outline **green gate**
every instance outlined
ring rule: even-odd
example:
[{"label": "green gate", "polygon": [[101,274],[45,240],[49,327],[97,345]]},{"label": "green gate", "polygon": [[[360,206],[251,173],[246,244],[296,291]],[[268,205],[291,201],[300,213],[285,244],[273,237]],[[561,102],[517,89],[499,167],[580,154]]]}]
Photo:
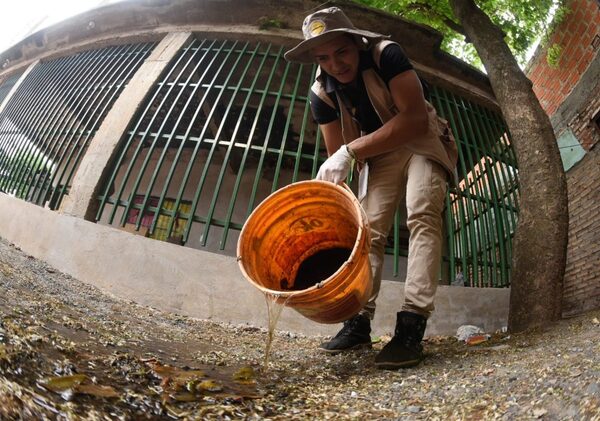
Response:
[{"label": "green gate", "polygon": [[[71,180],[87,148],[88,143],[102,122],[106,114],[129,80],[152,50],[154,44],[131,44],[86,51],[66,57],[41,62],[33,68],[7,103],[0,117],[0,190],[30,202],[57,210],[64,195],[68,193]],[[5,85],[16,82],[11,78],[0,87],[0,93],[6,91]]]},{"label": "green gate", "polygon": [[[195,39],[181,50],[149,93],[119,146],[110,174],[101,184],[96,221],[133,230],[150,237],[192,247],[223,251],[234,256],[237,237],[248,215],[270,193],[290,183],[313,178],[327,155],[318,129],[311,116],[307,97],[316,67],[285,62],[281,46],[228,40]],[[37,64],[22,82],[0,115],[0,190],[44,207],[58,208],[89,142],[118,95],[152,49],[154,44],[132,44],[93,50]],[[482,287],[508,287],[510,280],[511,243],[518,215],[518,183],[516,159],[500,114],[440,87],[430,86],[430,101],[450,123],[459,147],[459,186],[448,191],[445,210],[446,244],[440,279],[445,283]],[[398,277],[400,259],[407,255],[408,232],[399,210],[385,251],[393,258],[393,274]],[[6,96],[20,75],[14,75],[0,83],[0,96]]]},{"label": "green gate", "polygon": [[[125,226],[151,237],[199,248],[207,246],[233,254],[239,230],[250,213],[268,194],[289,183],[312,178],[327,155],[318,130],[310,114],[307,94],[316,69],[312,66],[289,63],[284,60],[282,47],[266,44],[222,40],[196,39],[182,49],[150,93],[122,142],[110,176],[101,190],[97,220],[106,224]],[[449,120],[459,145],[459,188],[448,191],[446,216],[447,242],[442,279],[446,282],[460,285],[505,287],[509,285],[511,245],[517,214],[517,195],[516,160],[500,115],[436,86],[432,86],[430,99],[442,116]],[[386,251],[393,256],[397,275],[399,257],[407,255],[407,231],[399,212]]]}]

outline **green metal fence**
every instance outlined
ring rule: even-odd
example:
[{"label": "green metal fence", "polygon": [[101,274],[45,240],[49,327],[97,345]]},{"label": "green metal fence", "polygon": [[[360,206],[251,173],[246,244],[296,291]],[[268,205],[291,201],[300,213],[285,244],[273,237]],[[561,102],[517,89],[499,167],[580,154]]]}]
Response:
[{"label": "green metal fence", "polygon": [[446,222],[447,228],[447,253],[445,257],[449,267],[450,281],[456,283],[462,278],[465,286],[508,286],[510,281],[511,243],[515,228],[518,210],[518,191],[516,158],[507,135],[505,126],[500,116],[481,106],[442,89],[433,86],[431,98],[439,113],[449,121],[459,147],[459,157],[458,170],[460,181],[458,188],[452,188],[447,196]]},{"label": "green metal fence", "polygon": [[0,117],[0,190],[33,203],[53,209],[58,208],[63,197],[69,190],[71,180],[87,148],[88,143],[126,84],[153,48],[153,44],[146,43],[117,46],[87,51],[58,59],[42,62],[33,68],[7,103]]},{"label": "green metal fence", "polygon": [[[103,185],[98,199],[100,204],[96,219],[102,223],[127,227],[150,237],[198,248],[209,247],[234,253],[237,236],[250,212],[270,193],[291,182],[313,178],[326,155],[318,130],[310,115],[307,93],[315,72],[315,67],[285,62],[281,46],[223,40],[196,39],[181,50],[148,96],[122,142],[110,175]],[[441,278],[450,283],[474,286],[508,286],[510,277],[511,239],[514,231],[518,206],[516,161],[501,117],[492,111],[438,87],[431,86],[431,100],[441,115],[449,120],[459,145],[459,187],[448,191],[446,213],[447,243]],[[406,254],[408,234],[399,211],[386,251],[393,256],[394,273],[398,274],[398,260]]]},{"label": "green metal fence", "polygon": [[310,118],[306,96],[314,68],[287,63],[283,57],[283,49],[269,44],[254,44],[231,41],[195,40],[181,52],[156,86],[139,115],[133,123],[114,164],[114,170],[103,189],[97,219],[110,224],[121,225],[129,224],[153,237],[159,220],[166,221],[168,240],[198,247],[210,245],[222,249],[233,250],[238,232],[252,209],[271,192],[294,181],[311,178],[318,165],[319,136],[316,127]]}]

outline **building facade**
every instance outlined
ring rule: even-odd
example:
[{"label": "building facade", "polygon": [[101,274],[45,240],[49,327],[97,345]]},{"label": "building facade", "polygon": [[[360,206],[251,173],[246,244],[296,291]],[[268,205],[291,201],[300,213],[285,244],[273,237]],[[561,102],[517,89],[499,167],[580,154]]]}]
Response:
[{"label": "building facade", "polygon": [[[600,140],[600,23],[600,3],[595,0],[573,0],[567,3],[570,10],[566,17],[554,30],[544,48],[539,49],[529,65],[528,75],[534,84],[533,88],[543,108],[549,115],[555,131],[567,175],[569,202],[569,236],[566,273],[564,282],[563,313],[568,316],[600,307],[600,216],[600,153],[597,145]],[[558,63],[549,64],[547,57],[548,46],[558,45],[561,51]]]},{"label": "building facade", "polygon": [[[299,41],[302,18],[320,3],[307,1],[219,0],[165,2],[154,0],[110,5],[78,16],[30,36],[0,56],[0,190],[0,212],[15,222],[0,226],[0,235],[27,245],[68,272],[147,303],[161,302],[158,291],[172,290],[165,308],[216,318],[215,306],[231,297],[231,288],[242,288],[224,268],[234,264],[237,235],[251,211],[272,192],[292,182],[313,178],[326,155],[321,136],[310,114],[307,96],[316,66],[286,63],[282,52]],[[459,187],[450,189],[446,198],[444,263],[440,269],[440,284],[467,286],[467,295],[494,286],[499,311],[504,315],[510,277],[511,243],[518,215],[518,165],[487,78],[475,69],[440,51],[441,35],[428,28],[351,3],[341,5],[357,26],[392,35],[403,46],[419,75],[428,87],[428,99],[450,123],[459,147]],[[402,281],[408,237],[401,209],[389,239],[386,279]],[[53,247],[36,238],[61,234],[58,227],[71,233]],[[92,260],[109,261],[112,246],[114,271]],[[186,294],[200,290],[202,297],[194,304]],[[490,302],[468,296],[473,308]],[[148,268],[154,254],[161,267]],[[196,272],[204,272],[210,280],[199,280]],[[230,320],[244,319],[244,310]],[[109,254],[99,258],[100,249]]]}]

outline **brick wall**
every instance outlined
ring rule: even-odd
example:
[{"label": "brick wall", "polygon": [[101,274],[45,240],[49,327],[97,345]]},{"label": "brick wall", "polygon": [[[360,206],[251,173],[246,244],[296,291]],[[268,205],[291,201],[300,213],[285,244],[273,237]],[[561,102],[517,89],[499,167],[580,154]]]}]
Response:
[{"label": "brick wall", "polygon": [[600,148],[596,147],[588,153],[572,170],[567,173],[569,193],[570,220],[569,225],[569,243],[567,257],[567,268],[564,281],[563,314],[567,316],[580,313],[587,310],[600,308],[600,163]]},{"label": "brick wall", "polygon": [[596,0],[573,0],[568,4],[572,11],[553,33],[549,45],[556,42],[563,47],[559,67],[555,69],[548,65],[545,50],[540,49],[533,58],[528,70],[528,76],[534,84],[533,88],[542,106],[551,118],[557,137],[567,130],[571,131],[586,152],[581,160],[567,172],[569,207],[569,240],[567,254],[567,265],[564,282],[563,307],[563,316],[569,316],[600,307],[600,145],[600,133],[593,120],[600,110],[600,59],[597,54],[600,49],[600,3]]},{"label": "brick wall", "polygon": [[553,115],[573,89],[582,75],[588,68],[597,52],[594,46],[599,40],[594,41],[595,37],[600,37],[600,12],[597,0],[571,0],[568,4],[571,11],[563,21],[555,30],[551,36],[548,45],[559,44],[562,48],[559,64],[557,68],[552,67],[546,62],[546,49],[540,49],[534,57],[528,72],[528,76],[534,84],[534,90],[539,99],[542,106],[549,116]]}]

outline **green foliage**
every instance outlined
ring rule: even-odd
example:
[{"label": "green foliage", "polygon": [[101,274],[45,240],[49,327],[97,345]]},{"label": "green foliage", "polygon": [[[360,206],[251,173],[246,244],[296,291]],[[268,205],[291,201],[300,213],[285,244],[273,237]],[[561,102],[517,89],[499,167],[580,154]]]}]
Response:
[{"label": "green foliage", "polygon": [[[525,65],[527,52],[531,45],[547,32],[549,15],[554,8],[558,7],[563,17],[565,12],[562,8],[564,0],[474,0],[477,4],[505,34],[505,40],[521,65]],[[354,0],[360,3],[384,10],[410,20],[431,26],[441,32],[445,36],[441,47],[446,51],[476,66],[481,68],[481,62],[472,44],[466,43],[459,23],[453,14],[448,0]]]},{"label": "green foliage", "polygon": [[[541,45],[548,44],[551,35],[555,28],[559,26],[572,11],[570,8],[566,7],[567,0],[562,0],[556,11],[552,21],[545,29],[544,35],[541,40]],[[548,47],[546,58],[549,65],[554,68],[558,68],[562,51],[562,45],[555,43]]]},{"label": "green foliage", "polygon": [[555,43],[547,49],[547,62],[550,66],[554,68],[558,68],[559,67],[559,63],[562,51],[562,49],[561,45]]}]

